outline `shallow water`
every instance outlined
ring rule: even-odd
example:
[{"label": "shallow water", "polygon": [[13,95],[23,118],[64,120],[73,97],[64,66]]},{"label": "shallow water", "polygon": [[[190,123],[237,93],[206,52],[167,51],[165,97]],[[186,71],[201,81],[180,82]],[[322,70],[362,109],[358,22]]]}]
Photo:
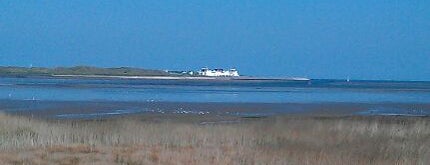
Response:
[{"label": "shallow water", "polygon": [[[253,109],[249,111],[235,111],[234,107],[223,107],[230,110],[225,114],[248,116],[258,116],[273,115],[284,112],[289,112],[294,108],[294,112],[306,111],[306,104],[329,103],[348,103],[345,109],[357,109],[358,105],[364,104],[369,105],[353,113],[360,115],[389,115],[426,116],[430,115],[428,106],[414,106],[430,104],[430,82],[364,81],[324,80],[298,81],[272,80],[234,80],[230,81],[222,80],[153,80],[121,79],[83,79],[61,78],[0,78],[0,99],[2,104],[0,108],[12,111],[44,110],[65,107],[72,107],[73,103],[62,104],[65,102],[72,102],[82,104],[82,106],[73,108],[83,110],[60,113],[54,113],[57,118],[86,118],[138,113],[168,113],[205,115],[211,113],[205,109],[214,109],[214,107],[204,106],[194,106],[184,109],[184,103],[274,103],[272,104],[258,104],[259,108],[255,109],[245,106],[240,107],[240,109]],[[146,103],[156,103],[173,102],[182,104],[173,104],[160,110],[161,104],[147,107]],[[293,108],[285,105],[289,103],[300,103],[301,106]],[[222,104],[214,104],[215,108],[223,109]],[[143,103],[138,105],[130,104],[126,102]],[[103,104],[94,104],[90,102],[103,102]],[[390,105],[402,104],[407,106],[394,106]]]},{"label": "shallow water", "polygon": [[419,103],[430,103],[430,82],[401,82],[379,81],[353,81],[349,82],[338,80],[285,81],[281,80],[252,81],[248,80],[224,81],[186,80],[137,80],[115,79],[81,79],[37,78],[0,78],[0,99],[25,100],[75,101],[159,101],[182,102],[250,102],[273,103],[282,103],[299,102],[303,103],[318,102],[359,102],[363,103],[386,102]]}]

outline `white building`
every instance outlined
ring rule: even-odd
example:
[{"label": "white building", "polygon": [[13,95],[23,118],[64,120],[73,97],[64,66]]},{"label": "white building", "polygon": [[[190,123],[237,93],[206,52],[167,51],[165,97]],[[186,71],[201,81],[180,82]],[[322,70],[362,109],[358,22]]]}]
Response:
[{"label": "white building", "polygon": [[206,68],[202,68],[201,71],[197,72],[200,74],[198,75],[213,77],[235,77],[240,76],[237,70],[235,69],[226,70],[220,69],[211,69],[204,67]]}]

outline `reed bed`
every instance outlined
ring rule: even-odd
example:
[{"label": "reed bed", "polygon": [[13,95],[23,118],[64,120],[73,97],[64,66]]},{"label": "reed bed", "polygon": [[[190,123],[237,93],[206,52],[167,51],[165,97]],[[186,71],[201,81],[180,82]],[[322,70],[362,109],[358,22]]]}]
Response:
[{"label": "reed bed", "polygon": [[199,116],[185,117],[178,115],[176,120],[168,120],[148,121],[138,117],[128,117],[98,120],[50,120],[0,114],[0,164],[153,164],[325,164],[333,165],[338,164],[430,164],[430,119],[426,118],[404,117],[367,117],[360,116],[348,117],[279,116],[260,119],[246,120],[238,123],[222,124],[201,124],[189,118],[199,118]]}]

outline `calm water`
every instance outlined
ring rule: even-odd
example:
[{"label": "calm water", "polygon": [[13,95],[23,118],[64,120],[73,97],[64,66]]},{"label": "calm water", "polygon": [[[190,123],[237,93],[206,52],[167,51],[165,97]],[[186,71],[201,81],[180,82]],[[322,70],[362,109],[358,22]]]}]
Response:
[{"label": "calm water", "polygon": [[298,82],[296,81],[267,80],[263,81],[238,80],[234,81],[214,81],[192,80],[137,80],[115,79],[76,79],[42,78],[0,78],[0,99],[23,100],[70,101],[136,101],[155,102],[159,101],[184,102],[245,102],[268,103],[298,103],[321,102],[341,102],[374,103],[386,102],[405,103],[430,103],[430,82],[403,82],[381,81],[352,81],[348,82],[341,80],[315,80]]}]

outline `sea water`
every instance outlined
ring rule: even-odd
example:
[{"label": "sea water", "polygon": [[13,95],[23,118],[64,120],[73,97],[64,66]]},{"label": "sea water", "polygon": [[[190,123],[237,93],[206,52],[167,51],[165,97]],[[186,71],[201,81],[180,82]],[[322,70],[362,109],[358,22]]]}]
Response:
[{"label": "sea water", "polygon": [[[33,77],[31,78],[0,78],[0,103],[0,107],[9,111],[14,111],[46,109],[53,104],[57,107],[65,107],[61,102],[103,102],[103,104],[99,103],[95,106],[87,106],[85,113],[69,112],[59,113],[56,117],[73,118],[81,118],[146,112],[163,113],[185,113],[206,114],[210,112],[197,106],[195,108],[183,109],[182,104],[162,109],[156,106],[149,107],[120,104],[126,102],[151,103],[165,102],[192,103],[220,103],[238,103],[242,105],[248,103],[270,103],[266,108],[264,104],[258,105],[262,108],[246,112],[225,112],[229,114],[273,114],[284,112],[282,105],[275,108],[270,104],[298,103],[302,105],[320,103],[345,103],[352,106],[359,104],[373,104],[355,114],[360,115],[396,115],[419,116],[430,116],[430,106],[414,106],[418,105],[430,105],[430,82],[404,81],[362,81],[328,80],[295,81],[287,80],[160,80],[138,79],[104,79],[82,78],[57,78]],[[401,104],[407,106],[387,106],[387,104]],[[290,107],[284,107],[285,111],[295,109]],[[305,108],[296,107],[295,110],[300,110]],[[100,107],[106,108],[100,111]]]},{"label": "sea water", "polygon": [[322,80],[299,81],[277,80],[154,80],[132,79],[82,79],[60,78],[0,78],[0,99],[23,100],[75,101],[158,101],[181,102],[250,102],[273,103],[291,103],[328,102],[354,102],[363,103],[386,102],[409,103],[430,103],[430,82],[366,81]]}]

